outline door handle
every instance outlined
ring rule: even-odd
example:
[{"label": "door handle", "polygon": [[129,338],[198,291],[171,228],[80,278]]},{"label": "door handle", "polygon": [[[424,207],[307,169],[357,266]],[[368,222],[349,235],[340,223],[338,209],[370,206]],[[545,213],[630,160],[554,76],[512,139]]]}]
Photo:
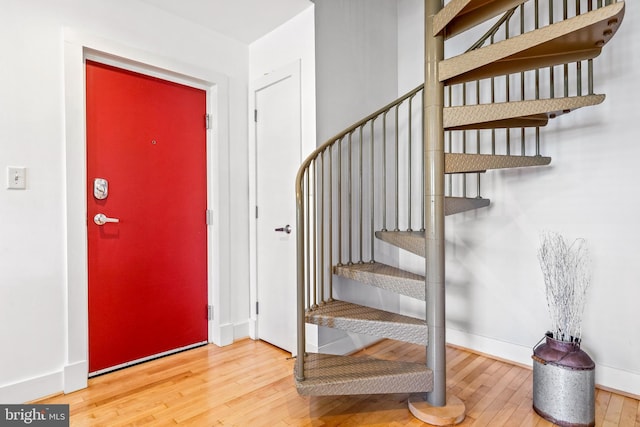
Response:
[{"label": "door handle", "polygon": [[106,223],[119,223],[119,219],[117,218],[112,218],[108,217],[102,213],[99,213],[94,216],[94,223],[101,226],[105,224]]},{"label": "door handle", "polygon": [[285,232],[288,234],[290,234],[292,230],[291,226],[288,224],[284,227],[276,228],[275,231],[278,232]]}]

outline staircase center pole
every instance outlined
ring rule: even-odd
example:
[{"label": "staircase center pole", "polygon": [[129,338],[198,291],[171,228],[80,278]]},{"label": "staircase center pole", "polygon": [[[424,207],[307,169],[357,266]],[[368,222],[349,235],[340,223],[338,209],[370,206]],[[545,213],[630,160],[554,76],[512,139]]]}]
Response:
[{"label": "staircase center pole", "polygon": [[433,406],[446,406],[445,299],[444,285],[445,277],[444,202],[444,134],[443,119],[444,97],[444,84],[439,81],[438,72],[439,62],[444,59],[444,39],[442,35],[433,36],[433,19],[443,6],[443,0],[425,0],[425,79],[424,102],[424,135],[425,195],[426,253],[426,275],[425,279],[426,293],[426,321],[428,326],[429,342],[427,349],[427,367],[432,370],[434,377],[433,391],[426,394],[427,402]]}]

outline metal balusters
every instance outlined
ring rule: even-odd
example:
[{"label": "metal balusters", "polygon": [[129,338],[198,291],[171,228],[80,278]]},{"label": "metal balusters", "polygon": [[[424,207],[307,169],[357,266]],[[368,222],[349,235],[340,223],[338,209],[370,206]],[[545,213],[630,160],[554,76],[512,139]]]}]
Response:
[{"label": "metal balusters", "polygon": [[325,152],[322,152],[316,163],[319,163],[319,167],[317,172],[318,176],[317,180],[318,184],[317,195],[313,200],[319,200],[319,207],[317,211],[319,232],[317,234],[318,238],[317,239],[319,247],[319,285],[320,305],[323,305],[325,301],[325,292],[324,283],[325,275],[324,252],[324,238],[325,234],[324,225],[324,217],[325,219],[324,210],[325,209],[324,202],[324,174],[325,164],[324,160]]},{"label": "metal balusters", "polygon": [[399,231],[399,134],[398,118],[399,112],[399,105],[396,105],[395,110],[395,174],[395,226],[394,231]]},{"label": "metal balusters", "polygon": [[353,227],[352,223],[353,221],[352,198],[352,172],[353,168],[352,159],[352,131],[348,135],[348,144],[347,148],[348,152],[348,163],[347,186],[347,199],[348,229],[348,261],[347,265],[352,265],[352,249]]},{"label": "metal balusters", "polygon": [[[423,232],[425,231],[425,170],[424,157],[420,156],[421,173],[420,190],[421,201],[420,205],[421,209],[421,224],[420,231]],[[424,151],[424,136],[421,132],[422,138],[419,138],[421,142],[420,151],[422,154]],[[421,108],[421,123],[424,123],[424,110],[425,109]]]},{"label": "metal balusters", "polygon": [[359,205],[359,234],[358,238],[359,242],[359,259],[358,263],[362,265],[363,261],[363,194],[363,136],[362,132],[363,126],[359,126],[359,161],[357,171],[359,178],[359,187],[358,191]]},{"label": "metal balusters", "polygon": [[316,220],[317,216],[317,191],[316,182],[317,160],[313,160],[311,172],[312,171],[311,177],[312,181],[311,187],[314,191],[313,196],[313,211],[311,212],[312,222],[311,228],[313,231],[312,257],[313,273],[312,275],[313,281],[314,308],[318,306],[318,298],[317,275],[317,222]]},{"label": "metal balusters", "polygon": [[387,156],[386,140],[387,132],[387,115],[389,110],[385,110],[383,114],[383,129],[382,133],[383,137],[382,147],[382,175],[383,173],[382,182],[382,203],[383,207],[382,214],[382,231],[387,231],[387,199],[386,195],[387,191],[387,164],[386,160]]},{"label": "metal balusters", "polygon": [[[310,199],[311,176],[313,168],[313,163],[309,165],[306,177],[305,209],[306,217],[305,221],[306,225],[306,231],[307,239],[306,243],[307,261],[307,281],[309,287],[312,282],[312,271],[311,264],[312,266],[311,251],[311,223],[310,218],[311,214]],[[310,288],[307,290],[308,296],[308,301],[307,308],[313,308],[317,306],[317,302],[315,294]]]},{"label": "metal balusters", "polygon": [[305,184],[305,176],[309,171],[305,168],[300,168],[296,176],[296,246],[297,250],[296,257],[297,268],[296,277],[296,328],[297,336],[296,349],[298,357],[296,359],[294,369],[294,375],[297,381],[301,381],[305,379],[304,370],[304,356],[306,349],[306,326],[305,321],[306,309],[309,305],[309,296],[307,291],[305,271],[308,271],[308,262],[305,258],[305,240],[308,240],[305,228],[305,214],[304,210],[306,205],[305,201],[306,195],[304,192]]},{"label": "metal balusters", "polygon": [[342,171],[343,167],[342,162],[342,157],[343,143],[344,138],[340,138],[338,144],[337,143],[338,149],[338,179],[337,183],[338,193],[337,201],[338,205],[337,207],[338,215],[337,223],[338,227],[338,261],[337,265],[342,267],[342,248],[343,246],[342,229]]},{"label": "metal balusters", "polygon": [[[524,3],[520,7],[520,34],[525,34],[525,12]],[[524,71],[520,73],[520,82],[521,100],[524,101],[526,97],[525,90],[525,73]],[[525,129],[523,126],[521,129],[521,156],[525,156],[526,151],[525,142]]]},{"label": "metal balusters", "polygon": [[[447,177],[448,185],[448,195],[452,197],[453,185],[453,175],[449,173]],[[447,131],[447,141],[448,139],[447,146],[448,153],[452,153],[452,137],[453,131]],[[451,84],[448,88],[448,102],[447,106],[453,106],[452,95],[452,88]]]},{"label": "metal balusters", "polygon": [[[550,89],[550,93],[549,97],[554,99],[555,95],[555,69],[554,65],[549,67],[550,79],[549,87]],[[549,25],[552,25],[554,23],[554,19],[553,0],[549,0]]]},{"label": "metal balusters", "polygon": [[[587,62],[587,66],[588,72],[587,70],[588,86],[588,95],[593,95],[594,93],[593,71],[593,59],[589,59]],[[588,0],[588,12],[592,11],[593,7],[592,6],[592,2]]]},{"label": "metal balusters", "polygon": [[[467,174],[461,174],[462,184],[462,196],[466,198],[467,192]],[[462,129],[462,153],[467,153],[467,131]],[[462,83],[462,105],[467,105],[467,83]]]},{"label": "metal balusters", "polygon": [[[510,93],[510,75],[505,75],[505,82],[506,102],[510,102],[511,98]],[[511,143],[510,138],[511,136],[509,127],[505,129],[506,137],[506,155],[510,155],[511,149]],[[510,20],[505,21],[505,39],[510,39],[510,26],[509,24]]]},{"label": "metal balusters", "polygon": [[[476,130],[476,153],[479,154],[481,150],[480,145],[481,136],[481,132],[478,128],[478,130]],[[476,105],[480,105],[480,92],[481,90],[480,85],[480,81],[476,81]],[[480,172],[476,172],[477,191],[476,196],[479,197],[480,191],[479,184],[480,186]]]},{"label": "metal balusters", "polygon": [[[582,94],[582,61],[577,61],[576,64],[577,77],[576,84],[577,96],[581,96]],[[581,11],[581,9],[580,0],[576,0],[575,7],[575,14],[576,16],[580,15]]]},{"label": "metal balusters", "polygon": [[375,117],[370,123],[370,177],[371,177],[370,184],[370,207],[371,205],[370,214],[370,261],[371,263],[375,262],[374,248],[375,244],[375,199],[375,149]]},{"label": "metal balusters", "polygon": [[[568,63],[563,65],[564,73],[564,97],[568,97],[569,95],[569,67]],[[563,0],[563,19],[566,20],[568,16],[568,0]]]},{"label": "metal balusters", "polygon": [[[534,0],[534,29],[540,29],[539,4],[539,0]],[[535,69],[535,98],[536,100],[540,99],[540,69]]]},{"label": "metal balusters", "polygon": [[[496,153],[496,131],[494,127],[491,131],[492,132],[491,153],[493,155],[497,154]],[[495,77],[491,77],[491,104],[495,103]],[[495,40],[495,35],[492,35],[490,39],[490,43],[493,44]]]},{"label": "metal balusters", "polygon": [[332,269],[333,261],[333,159],[333,146],[328,148],[329,156],[329,162],[328,166],[329,174],[329,190],[328,203],[329,205],[328,210],[329,214],[328,223],[329,230],[328,231],[328,257],[329,257],[327,265],[329,272],[328,282],[329,294],[329,301],[333,301],[333,273]]},{"label": "metal balusters", "polygon": [[408,99],[408,125],[407,134],[408,132],[407,141],[407,155],[408,159],[407,164],[407,231],[412,231],[412,107],[412,102],[413,96]]}]

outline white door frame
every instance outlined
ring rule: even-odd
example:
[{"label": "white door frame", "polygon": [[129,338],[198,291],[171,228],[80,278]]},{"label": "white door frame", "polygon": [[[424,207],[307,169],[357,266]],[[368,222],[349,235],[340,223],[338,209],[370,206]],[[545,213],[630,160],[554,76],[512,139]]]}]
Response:
[{"label": "white door frame", "polygon": [[207,111],[212,117],[211,129],[207,133],[207,206],[213,213],[211,223],[208,227],[208,300],[214,308],[214,318],[209,321],[208,341],[222,346],[233,342],[233,330],[229,309],[231,303],[229,281],[220,277],[219,256],[224,250],[220,245],[220,198],[219,171],[219,151],[229,145],[228,112],[228,77],[211,70],[204,70],[162,57],[122,46],[122,45],[64,28],[64,87],[65,139],[66,225],[66,348],[66,361],[63,370],[63,389],[66,394],[86,387],[88,375],[88,283],[86,201],[86,169],[85,59],[89,57],[105,63],[205,89],[207,93]]},{"label": "white door frame", "polygon": [[[250,264],[250,313],[249,332],[251,339],[259,339],[258,328],[258,318],[256,312],[256,304],[258,297],[257,262],[257,219],[255,213],[257,201],[257,175],[256,124],[254,117],[256,93],[257,92],[288,77],[293,77],[301,86],[301,61],[297,60],[261,77],[250,84],[249,115],[250,120],[249,145],[249,191],[250,209],[249,234]],[[298,91],[300,98],[298,103],[299,107],[300,151],[302,157],[304,151],[302,133],[302,88],[300,87]],[[292,200],[294,197],[294,187],[291,188]],[[301,157],[299,163],[303,162]]]}]

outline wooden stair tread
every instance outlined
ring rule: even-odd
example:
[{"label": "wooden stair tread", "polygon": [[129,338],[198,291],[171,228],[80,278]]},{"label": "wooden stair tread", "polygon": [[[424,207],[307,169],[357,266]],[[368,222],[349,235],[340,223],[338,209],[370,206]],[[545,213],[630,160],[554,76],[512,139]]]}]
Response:
[{"label": "wooden stair tread", "polygon": [[434,28],[433,35],[435,36],[444,30],[444,34],[445,38],[450,38],[471,28],[523,3],[528,0],[451,0],[434,18]]},{"label": "wooden stair tread", "polygon": [[312,309],[306,313],[306,322],[318,325],[352,332],[397,340],[416,344],[427,345],[428,339],[427,325],[424,320],[414,318],[386,311],[337,300],[335,300]]},{"label": "wooden stair tread", "polygon": [[439,80],[449,85],[503,75],[539,68],[594,58],[600,54],[602,48],[615,33],[624,17],[625,2],[618,2],[526,33],[506,40],[441,61],[439,65]]},{"label": "wooden stair tread", "polygon": [[459,173],[480,172],[488,170],[525,167],[540,166],[548,165],[551,161],[550,157],[537,156],[505,155],[475,154],[451,153],[445,153],[445,173]]},{"label": "wooden stair tread", "polygon": [[375,359],[366,357],[343,356],[311,353],[305,355],[304,372],[305,379],[301,381],[296,380],[296,386],[299,394],[316,396],[331,395],[376,394],[399,393],[413,393],[428,392],[433,390],[433,373],[423,364]]},{"label": "wooden stair tread", "polygon": [[334,274],[364,283],[402,295],[408,296],[414,298],[425,301],[425,294],[424,277],[420,275],[408,272],[404,270],[378,262],[372,263],[361,263],[357,264],[336,266],[333,268]]},{"label": "wooden stair tread", "polygon": [[604,101],[606,95],[593,95],[520,101],[450,107],[444,108],[443,121],[446,130],[485,129],[520,127],[532,127],[545,126],[550,118],[554,118],[559,115],[564,114],[582,107],[597,105]]}]

